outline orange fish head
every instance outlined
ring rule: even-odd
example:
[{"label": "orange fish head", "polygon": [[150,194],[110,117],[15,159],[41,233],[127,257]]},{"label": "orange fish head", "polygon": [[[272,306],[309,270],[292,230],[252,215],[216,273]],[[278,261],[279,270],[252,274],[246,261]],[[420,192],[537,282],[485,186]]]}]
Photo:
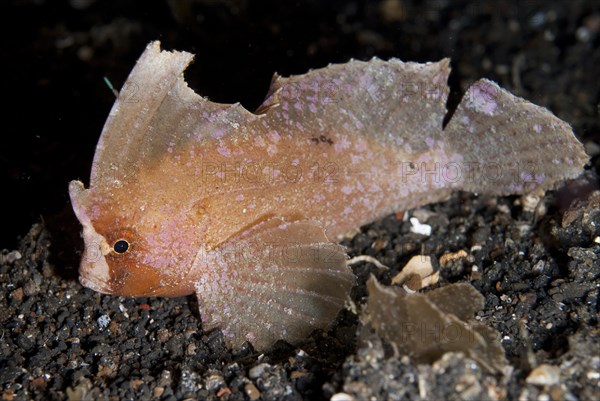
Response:
[{"label": "orange fish head", "polygon": [[187,281],[194,255],[188,255],[189,250],[166,243],[161,246],[156,246],[157,238],[165,235],[136,223],[122,228],[122,218],[114,218],[108,213],[100,213],[97,209],[104,209],[92,200],[90,194],[79,181],[71,181],[69,188],[70,196],[74,211],[83,228],[84,250],[80,264],[80,282],[83,286],[105,294],[139,297],[146,296],[179,296],[193,293],[193,284]]}]

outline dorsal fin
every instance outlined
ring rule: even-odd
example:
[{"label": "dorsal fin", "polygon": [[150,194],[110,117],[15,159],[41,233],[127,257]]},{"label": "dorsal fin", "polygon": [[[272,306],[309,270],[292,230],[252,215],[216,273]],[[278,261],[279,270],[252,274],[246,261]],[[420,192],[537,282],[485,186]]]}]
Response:
[{"label": "dorsal fin", "polygon": [[112,109],[103,129],[96,151],[91,175],[90,186],[96,189],[113,188],[133,179],[137,170],[153,164],[156,160],[169,152],[173,152],[189,141],[200,141],[217,132],[226,130],[232,131],[231,127],[238,127],[255,116],[238,104],[231,105],[214,103],[198,95],[188,87],[183,78],[183,72],[192,60],[194,55],[185,52],[160,50],[160,42],[156,41],[149,44],[128,77]]},{"label": "dorsal fin", "polygon": [[376,58],[366,62],[353,60],[345,64],[331,65],[325,68],[310,71],[306,74],[285,78],[275,75],[266,99],[256,112],[264,112],[271,125],[292,127],[315,134],[334,128],[363,135],[372,135],[379,139],[397,145],[402,144],[418,153],[427,147],[426,138],[440,139],[446,108],[446,103],[449,91],[447,81],[450,70],[448,58],[438,62],[421,64],[392,59],[386,62]]}]

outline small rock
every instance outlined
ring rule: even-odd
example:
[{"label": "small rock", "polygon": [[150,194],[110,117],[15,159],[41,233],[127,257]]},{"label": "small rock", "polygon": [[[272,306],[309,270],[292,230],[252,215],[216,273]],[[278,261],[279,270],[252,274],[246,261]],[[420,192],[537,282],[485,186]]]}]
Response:
[{"label": "small rock", "polygon": [[[518,203],[522,204],[523,211],[531,213],[536,212],[537,208],[537,213],[542,215],[545,214],[545,210],[540,202],[544,195],[544,191],[538,190],[524,195],[520,198]],[[544,209],[541,214],[540,209]]]},{"label": "small rock", "polygon": [[12,292],[11,293],[11,297],[20,303],[21,302],[22,302],[24,294],[22,288],[19,288]]},{"label": "small rock", "polygon": [[261,394],[254,384],[250,383],[249,383],[244,386],[244,389],[246,393],[246,394],[250,399],[251,400],[255,400],[259,398]]},{"label": "small rock", "polygon": [[181,373],[180,382],[179,384],[180,388],[183,393],[194,393],[198,391],[198,390],[202,388],[202,381],[200,376],[195,372],[187,370],[183,370]]},{"label": "small rock", "polygon": [[107,328],[111,321],[111,318],[107,315],[101,315],[97,320],[100,330],[103,330]]},{"label": "small rock", "polygon": [[157,339],[162,343],[164,343],[169,340],[170,336],[169,330],[165,328],[160,328],[162,329],[157,330]]},{"label": "small rock", "polygon": [[160,386],[158,386],[154,388],[153,392],[153,396],[156,398],[160,398],[163,394],[165,392],[165,388]]},{"label": "small rock", "polygon": [[415,217],[411,217],[410,220],[409,220],[411,224],[410,231],[414,233],[426,236],[430,236],[432,232],[432,227],[429,225],[425,224],[421,224],[419,220]]},{"label": "small rock", "polygon": [[410,290],[415,291],[438,282],[439,278],[439,272],[434,272],[430,256],[420,255],[412,257],[399,273],[392,280],[392,284],[399,285],[406,285]]},{"label": "small rock", "polygon": [[380,250],[385,248],[388,244],[388,240],[386,239],[378,239],[374,241],[371,246],[375,251],[380,251]]},{"label": "small rock", "polygon": [[21,259],[22,257],[21,253],[19,251],[13,250],[7,254],[2,256],[3,261],[4,261],[9,264],[13,264],[16,261]]},{"label": "small rock", "polygon": [[163,371],[162,371],[158,382],[159,386],[168,386],[172,384],[172,375],[170,371],[169,370],[165,370]]},{"label": "small rock", "polygon": [[67,399],[70,401],[79,401],[88,399],[90,395],[90,391],[92,388],[92,384],[90,380],[86,378],[81,378],[78,383],[75,387],[67,387],[66,391]]},{"label": "small rock", "polygon": [[268,363],[262,363],[256,366],[255,366],[249,370],[249,378],[253,379],[257,379],[259,377],[263,374],[265,370],[271,367]]},{"label": "small rock", "polygon": [[454,261],[461,259],[467,258],[468,256],[467,252],[464,250],[460,250],[457,252],[451,253],[447,253],[441,256],[439,261],[441,266],[444,267],[448,266],[448,265]]},{"label": "small rock", "polygon": [[111,366],[106,366],[102,364],[99,364],[98,368],[97,377],[110,377],[108,378],[114,377],[115,373],[115,369]]},{"label": "small rock", "polygon": [[222,375],[217,371],[213,371],[210,375],[205,378],[205,382],[206,388],[210,391],[215,392],[219,389],[223,387],[225,387],[225,381]]},{"label": "small rock", "polygon": [[304,377],[308,375],[308,372],[304,371],[292,371],[290,374],[290,379],[293,380],[298,379]]},{"label": "small rock", "polygon": [[539,274],[543,272],[546,264],[544,260],[540,260],[533,266],[532,270],[534,273]]},{"label": "small rock", "polygon": [[23,291],[24,295],[28,296],[32,296],[37,294],[40,290],[39,286],[32,280],[28,280],[23,287]]},{"label": "small rock", "polygon": [[46,379],[42,377],[38,377],[33,379],[32,380],[32,385],[33,387],[38,389],[39,390],[43,390],[47,388],[48,383]]},{"label": "small rock", "polygon": [[220,389],[219,390],[216,394],[216,396],[220,398],[231,394],[232,392],[230,388],[226,387]]},{"label": "small rock", "polygon": [[196,350],[197,348],[196,344],[192,343],[190,343],[186,348],[186,352],[184,353],[188,356],[191,356],[196,354]]},{"label": "small rock", "polygon": [[333,401],[354,401],[355,399],[354,397],[346,393],[337,393],[333,395],[330,400]]},{"label": "small rock", "polygon": [[560,380],[560,371],[559,367],[551,365],[546,364],[542,364],[537,367],[533,369],[526,379],[526,382],[532,384],[542,386],[548,386],[557,384]]},{"label": "small rock", "polygon": [[144,382],[143,380],[139,379],[134,379],[130,381],[131,386],[134,390],[141,386]]}]

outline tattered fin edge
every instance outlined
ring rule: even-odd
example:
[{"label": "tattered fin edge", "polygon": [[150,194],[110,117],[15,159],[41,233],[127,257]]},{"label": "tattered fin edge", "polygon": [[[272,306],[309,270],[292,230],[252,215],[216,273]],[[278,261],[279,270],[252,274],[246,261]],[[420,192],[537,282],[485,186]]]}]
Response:
[{"label": "tattered fin edge", "polygon": [[450,58],[443,58],[439,61],[422,63],[418,62],[404,61],[397,58],[391,58],[387,61],[374,57],[367,61],[351,59],[347,62],[341,63],[332,63],[320,68],[310,69],[307,73],[285,76],[281,75],[277,72],[273,74],[270,84],[262,104],[255,110],[254,114],[265,114],[270,110],[279,106],[277,95],[285,85],[302,81],[309,81],[313,76],[322,74],[325,72],[331,73],[342,72],[355,65],[365,68],[380,65],[390,65],[398,68],[405,69],[405,72],[414,73],[420,72],[423,70],[430,70],[432,75],[436,77],[434,84],[439,85],[445,105],[446,104],[450,90],[448,83],[448,79],[451,71]]},{"label": "tattered fin edge", "polygon": [[90,186],[100,185],[101,175],[107,173],[106,169],[119,169],[119,161],[125,160],[125,153],[131,146],[135,147],[135,142],[140,136],[129,135],[125,136],[120,135],[122,126],[131,125],[142,125],[144,121],[150,120],[170,90],[192,61],[194,57],[191,53],[176,51],[161,51],[159,40],[149,43],[126,80],[104,126],[96,148],[90,179]]},{"label": "tattered fin edge", "polygon": [[[566,180],[578,177],[589,160],[582,143],[576,137],[571,126],[547,109],[515,95],[488,79],[482,78],[470,85],[444,129],[443,136],[451,148],[464,155],[463,161],[466,173],[472,178],[464,180],[459,189],[475,193],[482,193],[499,196],[527,193],[540,188],[544,190],[555,189]],[[479,178],[474,178],[468,164],[473,162],[479,167],[485,168],[500,167],[503,177],[490,179],[494,174],[479,170],[475,175]],[[560,149],[560,153],[552,154],[539,150],[543,148],[553,151]]]}]

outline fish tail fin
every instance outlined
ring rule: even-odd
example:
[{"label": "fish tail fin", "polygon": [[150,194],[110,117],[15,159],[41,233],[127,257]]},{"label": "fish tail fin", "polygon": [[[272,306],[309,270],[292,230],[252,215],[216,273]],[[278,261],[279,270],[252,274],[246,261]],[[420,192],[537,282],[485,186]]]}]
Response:
[{"label": "fish tail fin", "polygon": [[456,180],[458,188],[469,192],[502,195],[518,193],[526,193],[536,189],[553,189],[563,180],[577,177],[588,160],[582,144],[577,140],[569,124],[559,119],[546,109],[514,96],[491,81],[483,79],[474,83],[468,90],[443,132],[445,141],[455,153],[454,164],[449,163],[446,170],[449,179]]}]

